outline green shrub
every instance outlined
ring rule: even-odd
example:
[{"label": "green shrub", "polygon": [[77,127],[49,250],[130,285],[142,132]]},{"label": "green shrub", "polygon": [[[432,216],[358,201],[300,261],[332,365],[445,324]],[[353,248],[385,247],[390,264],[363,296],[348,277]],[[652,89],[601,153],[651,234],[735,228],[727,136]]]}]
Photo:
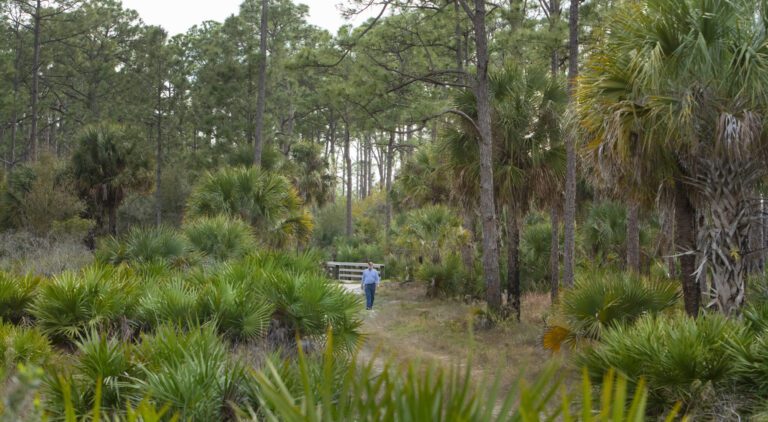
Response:
[{"label": "green shrub", "polygon": [[46,363],[51,356],[52,352],[49,340],[36,328],[27,328],[14,326],[0,322],[0,371],[13,368],[17,364],[22,363],[26,364],[39,365]]},{"label": "green shrub", "polygon": [[[233,285],[242,284],[244,289],[253,291],[257,298],[261,298],[273,309],[269,338],[270,342],[290,347],[295,345],[295,335],[317,340],[322,339],[329,328],[333,329],[337,337],[337,345],[346,351],[353,351],[359,342],[361,321],[359,317],[361,306],[359,295],[351,294],[338,284],[329,280],[318,270],[307,272],[292,270],[291,265],[279,266],[273,265],[278,255],[266,254],[244,260],[226,267],[223,274],[218,275]],[[284,257],[283,259],[295,259],[301,263],[301,259]]]},{"label": "green shrub", "polygon": [[257,268],[266,273],[274,271],[287,271],[321,276],[325,274],[323,265],[324,261],[322,254],[316,250],[308,249],[299,254],[295,253],[287,253],[267,250],[263,250],[251,255],[244,260],[245,264],[253,268]]},{"label": "green shrub", "polygon": [[96,256],[98,261],[115,265],[125,262],[138,262],[165,261],[173,263],[180,263],[186,258],[189,251],[189,247],[185,239],[175,230],[167,227],[157,228],[134,228],[125,236],[121,239],[111,237],[101,242],[97,251]]},{"label": "green shrub", "polygon": [[199,306],[201,315],[207,320],[215,320],[220,333],[226,337],[237,340],[251,340],[262,337],[267,333],[274,310],[274,306],[259,295],[248,280],[230,272],[221,271],[209,280],[199,297]]},{"label": "green shrub", "polygon": [[138,348],[138,353],[143,363],[142,373],[135,381],[135,390],[144,396],[150,397],[156,402],[170,405],[172,413],[178,414],[182,420],[197,421],[231,420],[234,410],[232,406],[242,407],[246,405],[248,384],[247,372],[241,364],[230,357],[227,348],[217,335],[213,326],[194,327],[186,331],[167,325],[159,328],[155,334],[144,337]]},{"label": "green shrub", "polygon": [[315,226],[312,239],[315,246],[322,247],[328,247],[332,245],[335,239],[341,238],[345,235],[346,227],[346,212],[344,203],[338,202],[328,204],[317,211],[315,217]]},{"label": "green shrub", "polygon": [[538,222],[525,225],[521,231],[520,252],[520,263],[522,291],[541,290],[546,290],[550,287],[548,279],[550,270],[551,225],[547,222]]},{"label": "green shrub", "polygon": [[631,323],[645,314],[655,314],[671,307],[679,300],[678,284],[665,280],[643,278],[627,273],[603,272],[593,272],[588,275],[583,275],[579,277],[574,287],[563,292],[556,316],[550,322],[544,338],[545,347],[558,351],[562,343],[573,345],[583,341],[599,340],[605,330],[627,323]]},{"label": "green shrub", "polygon": [[68,401],[76,415],[81,416],[89,414],[98,401],[100,412],[107,414],[110,419],[124,414],[129,399],[134,393],[132,382],[138,371],[132,359],[132,346],[127,343],[122,343],[113,338],[109,339],[92,331],[76,343],[77,353],[74,364],[64,372],[54,371],[45,378],[45,387],[48,411],[55,415],[61,415]]},{"label": "green shrub", "polygon": [[374,242],[365,243],[365,242],[358,244],[354,243],[340,244],[336,246],[336,256],[335,260],[341,262],[358,262],[360,263],[370,261],[377,262],[383,262],[384,254],[378,242],[374,240]]},{"label": "green shrub", "polygon": [[198,307],[198,300],[199,291],[198,287],[179,278],[169,280],[161,280],[150,286],[146,286],[139,300],[136,311],[136,318],[142,327],[149,329],[165,323],[173,323],[184,326],[197,322],[201,319]]},{"label": "green shrub", "polygon": [[55,226],[74,219],[83,220],[78,217],[85,211],[85,204],[77,197],[72,180],[66,172],[64,161],[48,154],[42,154],[39,160],[30,167],[18,166],[10,175],[0,196],[0,224],[4,225],[6,229],[17,229],[33,233],[39,236],[49,235]]},{"label": "green shrub", "polygon": [[[726,340],[733,362],[735,375],[734,384],[736,388],[748,394],[755,394],[759,397],[765,397],[768,392],[768,333],[765,329],[766,319],[760,321],[759,331],[755,330],[754,320],[755,314],[746,318],[749,334],[745,336],[734,336]],[[761,310],[766,310],[763,305]]]},{"label": "green shrub", "polygon": [[416,275],[419,280],[427,283],[427,295],[430,297],[447,296],[455,296],[464,293],[464,287],[466,276],[461,259],[456,255],[450,255],[441,262],[437,263],[427,262],[421,265],[418,270]]},{"label": "green shrub", "polygon": [[618,325],[604,332],[600,342],[581,351],[575,359],[576,365],[586,367],[593,379],[599,379],[611,369],[615,368],[627,377],[633,385],[645,378],[650,391],[649,400],[657,410],[667,408],[679,400],[688,406],[705,406],[703,397],[726,386],[731,382],[735,369],[734,359],[727,344],[730,340],[747,343],[745,327],[737,321],[731,320],[719,314],[705,314],[694,320],[682,314],[676,314],[671,316],[644,316],[630,326]]},{"label": "green shrub", "polygon": [[35,298],[41,279],[32,275],[22,276],[15,276],[8,273],[0,271],[0,320],[8,321],[17,324],[25,317],[29,317],[28,308]]},{"label": "green shrub", "polygon": [[251,227],[241,220],[231,218],[223,216],[201,218],[185,224],[183,230],[193,249],[202,254],[217,260],[224,260],[242,257],[250,251],[255,245]]},{"label": "green shrub", "polygon": [[222,215],[241,219],[253,227],[259,240],[274,246],[284,246],[295,240],[308,241],[313,227],[312,218],[303,208],[297,192],[286,178],[275,173],[253,167],[238,167],[236,168],[225,168],[202,177],[190,196],[188,204],[187,215],[192,218],[217,216]]},{"label": "green shrub", "polygon": [[31,312],[42,331],[56,341],[63,342],[73,342],[94,329],[115,332],[120,328],[122,320],[133,312],[137,296],[135,282],[126,271],[107,266],[91,266],[78,273],[67,272],[55,277],[52,281],[43,285],[31,308]]},{"label": "green shrub", "polygon": [[[590,422],[595,421],[644,421],[647,392],[641,384],[632,395],[628,395],[626,380],[610,371],[603,379],[599,401],[593,410],[592,385],[585,374],[580,388],[568,392],[561,371],[555,366],[548,366],[531,385],[521,381],[502,391],[494,376],[482,383],[474,384],[468,365],[463,369],[432,365],[417,368],[413,363],[401,367],[385,360],[382,370],[371,360],[365,364],[354,360],[350,363],[342,362],[343,368],[339,371],[338,360],[326,350],[319,375],[312,369],[316,366],[299,352],[297,376],[269,361],[265,369],[256,373],[260,404],[259,414],[252,413],[252,421],[265,419],[287,421],[328,420],[497,421],[528,421],[553,420]],[[674,420],[678,409],[671,409],[666,420]]]}]

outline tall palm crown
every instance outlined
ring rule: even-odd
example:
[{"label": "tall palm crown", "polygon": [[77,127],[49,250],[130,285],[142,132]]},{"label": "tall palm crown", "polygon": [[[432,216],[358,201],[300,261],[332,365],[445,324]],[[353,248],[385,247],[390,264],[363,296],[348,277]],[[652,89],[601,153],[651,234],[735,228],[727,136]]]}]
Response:
[{"label": "tall palm crown", "polygon": [[152,163],[141,147],[141,140],[134,131],[121,126],[104,124],[87,128],[79,138],[72,159],[72,172],[82,197],[86,198],[95,210],[98,220],[101,220],[99,212],[106,211],[108,215],[108,231],[114,235],[116,231],[116,216],[118,208],[129,191],[146,191],[150,189],[153,181],[151,173]]},{"label": "tall palm crown", "polygon": [[586,64],[578,89],[578,115],[581,126],[587,134],[587,149],[593,152],[603,171],[612,175],[615,180],[645,197],[674,182],[687,184],[686,192],[691,203],[704,213],[704,222],[698,230],[697,247],[700,275],[708,274],[711,279],[713,304],[726,313],[735,311],[744,302],[744,279],[748,265],[747,235],[754,215],[748,203],[756,183],[764,174],[768,152],[763,117],[768,105],[768,46],[766,38],[766,12],[764,2],[753,0],[649,0],[643,3],[625,3],[609,21],[602,41]]},{"label": "tall palm crown", "polygon": [[[513,67],[508,67],[490,76],[493,112],[494,172],[497,205],[512,204],[521,212],[525,211],[533,198],[546,196],[537,194],[547,192],[565,176],[565,150],[560,138],[555,116],[565,103],[566,95],[560,84],[535,71],[526,71]],[[478,140],[476,131],[470,122],[460,118],[455,126],[448,128],[442,147],[446,158],[446,170],[453,174],[454,188],[460,196],[474,198],[479,178]],[[470,117],[476,116],[475,98],[471,92],[466,92],[456,98],[456,107]]]}]

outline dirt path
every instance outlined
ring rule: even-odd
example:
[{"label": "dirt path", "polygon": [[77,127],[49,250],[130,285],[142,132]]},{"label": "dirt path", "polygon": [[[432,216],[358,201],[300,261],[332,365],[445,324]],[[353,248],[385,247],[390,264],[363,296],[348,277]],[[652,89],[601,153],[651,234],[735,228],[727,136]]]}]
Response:
[{"label": "dirt path", "polygon": [[[536,294],[528,295],[523,300],[523,321],[505,323],[491,329],[472,333],[470,321],[479,307],[454,300],[430,300],[425,297],[423,285],[417,284],[384,283],[377,291],[376,300],[373,311],[365,311],[363,330],[367,337],[361,356],[364,360],[375,356],[378,360],[391,357],[397,362],[406,360],[445,365],[464,365],[471,361],[473,377],[480,378],[500,376],[503,385],[511,385],[523,372],[526,379],[535,376],[552,356],[540,347],[540,339],[544,324],[544,316],[549,308],[549,296]],[[351,292],[362,294],[359,285],[348,285]]]}]

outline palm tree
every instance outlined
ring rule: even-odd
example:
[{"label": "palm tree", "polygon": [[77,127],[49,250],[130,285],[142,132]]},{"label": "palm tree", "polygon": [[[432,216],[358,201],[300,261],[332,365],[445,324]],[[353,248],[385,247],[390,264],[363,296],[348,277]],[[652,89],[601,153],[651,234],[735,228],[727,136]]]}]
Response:
[{"label": "palm tree", "polygon": [[[521,222],[534,199],[546,197],[565,175],[565,152],[554,117],[565,102],[566,97],[562,88],[544,73],[530,72],[510,67],[491,76],[492,118],[494,150],[494,186],[499,207],[504,206],[506,213],[507,245],[508,255],[507,298],[519,320],[520,314],[520,284],[519,247]],[[477,154],[477,133],[465,122],[461,121],[445,138],[448,166],[454,175],[456,187],[464,195],[475,195],[470,188],[479,173]],[[474,96],[466,94],[457,99],[457,108],[470,117],[475,114]]]},{"label": "palm tree", "polygon": [[302,202],[307,206],[312,205],[320,208],[330,200],[333,187],[334,178],[329,171],[329,165],[326,159],[322,155],[322,149],[320,144],[309,141],[302,141],[293,145],[290,152],[292,159],[291,163],[296,165],[292,172],[292,180],[297,189]]},{"label": "palm tree", "polygon": [[[750,257],[748,234],[756,213],[750,201],[758,180],[766,173],[767,139],[763,119],[768,103],[768,39],[766,35],[766,11],[757,0],[649,0],[642,3],[627,3],[620,7],[607,25],[606,35],[588,61],[579,86],[578,107],[580,126],[586,129],[588,149],[594,153],[603,169],[627,188],[647,197],[661,190],[675,206],[677,243],[680,252],[686,310],[693,315],[697,314],[700,292],[695,275],[709,276],[712,284],[711,297],[713,305],[726,314],[735,313],[744,302],[745,282]],[[697,210],[703,215],[697,230],[693,230]]]},{"label": "palm tree", "polygon": [[286,178],[257,167],[223,168],[215,173],[210,173],[203,177],[191,194],[188,204],[187,216],[191,218],[224,215],[241,219],[252,226],[261,240],[276,246],[285,246],[292,240],[305,241],[310,238],[313,225],[311,216],[304,208],[296,190]]},{"label": "palm tree", "polygon": [[79,139],[72,157],[72,168],[75,181],[82,197],[89,203],[98,224],[103,226],[103,215],[106,211],[108,218],[108,234],[116,234],[118,208],[129,191],[148,191],[152,186],[152,180],[150,155],[142,151],[140,139],[135,132],[123,127],[103,124],[86,129]]}]

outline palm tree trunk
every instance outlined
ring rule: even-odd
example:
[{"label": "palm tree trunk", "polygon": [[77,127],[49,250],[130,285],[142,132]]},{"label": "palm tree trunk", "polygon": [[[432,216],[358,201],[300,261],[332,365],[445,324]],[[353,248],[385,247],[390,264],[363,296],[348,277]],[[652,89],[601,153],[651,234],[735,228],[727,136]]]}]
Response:
[{"label": "palm tree trunk", "polygon": [[558,207],[553,205],[551,208],[551,232],[550,255],[550,289],[551,303],[553,304],[557,302],[559,291],[559,223],[560,225]]},{"label": "palm tree trunk", "polygon": [[263,144],[264,113],[266,100],[266,86],[267,56],[268,6],[269,0],[262,0],[260,27],[259,63],[258,86],[258,90],[255,131],[254,154],[254,166],[261,167]]},{"label": "palm tree trunk", "polygon": [[472,14],[475,36],[477,67],[474,89],[477,102],[477,126],[479,130],[481,139],[479,148],[480,154],[480,200],[483,234],[483,265],[486,284],[486,298],[490,311],[497,313],[502,309],[499,270],[498,223],[496,219],[494,191],[493,168],[493,152],[491,122],[491,114],[490,93],[488,71],[489,55],[485,20],[486,16],[486,7],[485,0],[474,0],[475,9]]},{"label": "palm tree trunk", "polygon": [[519,253],[520,231],[520,222],[516,208],[513,204],[507,207],[507,237],[508,243],[507,247],[508,251],[507,284],[507,302],[511,307],[517,321],[520,321],[521,311],[521,299]]},{"label": "palm tree trunk", "polygon": [[753,257],[750,253],[749,236],[755,217],[756,211],[751,202],[755,186],[762,176],[762,165],[756,165],[729,157],[725,155],[700,161],[696,184],[707,204],[704,213],[703,225],[700,229],[700,246],[711,280],[713,289],[711,298],[721,312],[727,315],[737,314],[745,302],[746,282]]},{"label": "palm tree trunk", "polygon": [[689,316],[696,317],[700,308],[701,294],[696,275],[695,236],[695,210],[686,193],[686,187],[678,180],[675,191],[675,244],[680,263],[680,276],[682,287],[685,310]]},{"label": "palm tree trunk", "polygon": [[641,271],[640,252],[640,240],[639,217],[639,205],[634,201],[629,204],[627,216],[626,237],[627,269],[639,275]]}]

